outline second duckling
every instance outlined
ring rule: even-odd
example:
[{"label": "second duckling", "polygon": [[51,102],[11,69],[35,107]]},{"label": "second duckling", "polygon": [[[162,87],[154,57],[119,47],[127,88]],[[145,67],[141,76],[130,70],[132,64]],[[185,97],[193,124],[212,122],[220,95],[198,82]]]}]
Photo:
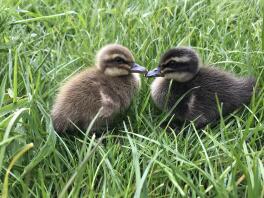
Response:
[{"label": "second duckling", "polygon": [[96,62],[96,66],[85,70],[74,76],[64,85],[60,89],[52,109],[52,116],[54,128],[58,133],[63,133],[76,131],[74,124],[81,129],[85,131],[101,108],[101,111],[93,126],[93,131],[99,133],[99,130],[107,126],[112,124],[116,116],[128,108],[133,97],[140,87],[140,76],[136,73],[146,73],[146,69],[136,63],[132,54],[126,47],[116,44],[109,44],[104,47],[97,53]]},{"label": "second duckling", "polygon": [[252,77],[235,77],[234,75],[218,69],[207,67],[200,67],[201,63],[199,56],[193,49],[185,47],[178,47],[169,50],[162,56],[158,67],[146,74],[146,77],[157,77],[153,82],[151,86],[151,95],[154,102],[158,108],[167,110],[172,112],[178,121],[194,121],[196,128],[202,128],[211,123],[215,123],[220,117],[218,104],[222,105],[222,115],[227,115],[243,105],[249,103],[253,92],[253,88],[255,85],[255,79]]}]

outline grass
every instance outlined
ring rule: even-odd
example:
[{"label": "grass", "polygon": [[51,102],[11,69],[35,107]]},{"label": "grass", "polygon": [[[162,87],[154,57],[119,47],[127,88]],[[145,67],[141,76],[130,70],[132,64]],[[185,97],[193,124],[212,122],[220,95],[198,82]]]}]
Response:
[{"label": "grass", "polygon": [[[139,197],[264,197],[264,153],[263,148],[264,132],[264,73],[263,48],[264,34],[262,2],[257,0],[201,0],[127,1],[86,1],[48,0],[38,1],[28,0],[22,1],[6,0],[0,2],[0,164],[0,187],[2,196],[19,197]],[[113,42],[121,43],[132,50],[138,63],[150,69],[157,65],[160,55],[169,48],[178,45],[191,45],[199,51],[204,62],[240,75],[255,75],[258,79],[258,91],[253,97],[250,105],[233,114],[227,119],[222,119],[218,126],[198,131],[192,126],[187,126],[184,133],[177,134],[164,132],[159,126],[165,115],[159,113],[151,101],[149,94],[150,80],[142,78],[142,90],[133,102],[126,117],[119,124],[116,129],[107,133],[101,140],[91,135],[72,137],[58,137],[52,127],[49,113],[55,95],[59,85],[80,70],[93,63],[96,51],[105,44]],[[25,152],[25,146],[32,143],[34,147]]]}]

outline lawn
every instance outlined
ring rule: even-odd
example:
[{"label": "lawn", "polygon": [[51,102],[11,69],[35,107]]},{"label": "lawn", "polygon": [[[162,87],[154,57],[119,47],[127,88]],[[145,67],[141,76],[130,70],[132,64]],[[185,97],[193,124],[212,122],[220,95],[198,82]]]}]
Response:
[{"label": "lawn", "polygon": [[[158,197],[264,197],[264,124],[264,27],[263,22],[264,14],[260,0],[176,0],[109,1],[83,0],[44,0],[40,1],[28,0],[19,1],[11,0],[0,1],[0,160],[0,195],[12,197]],[[200,54],[204,63],[241,75],[253,75],[258,79],[257,88],[250,105],[244,107],[227,118],[223,118],[215,128],[208,127],[203,130],[196,130],[192,125],[188,126],[178,134],[164,130],[158,126],[166,116],[158,111],[151,100],[149,86],[152,80],[142,77],[142,89],[134,100],[126,116],[119,123],[114,130],[109,131],[101,138],[96,138],[91,134],[59,137],[53,130],[50,117],[50,109],[59,86],[74,74],[94,63],[94,57],[98,49],[108,43],[120,43],[131,49],[137,62],[149,69],[156,67],[160,56],[169,48],[180,45],[193,46]]]}]

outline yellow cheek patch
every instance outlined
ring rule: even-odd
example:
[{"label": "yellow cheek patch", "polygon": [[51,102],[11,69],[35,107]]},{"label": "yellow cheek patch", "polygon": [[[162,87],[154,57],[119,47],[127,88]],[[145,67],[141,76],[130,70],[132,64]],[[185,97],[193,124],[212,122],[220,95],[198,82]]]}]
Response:
[{"label": "yellow cheek patch", "polygon": [[164,74],[164,77],[167,79],[173,79],[179,82],[185,82],[191,79],[192,77],[193,79],[193,74],[192,74],[188,72],[172,72],[174,73],[170,73]]},{"label": "yellow cheek patch", "polygon": [[123,65],[119,65],[118,68],[129,70],[131,69],[131,66],[127,64],[121,64]]},{"label": "yellow cheek patch", "polygon": [[164,64],[166,64],[173,60],[174,61],[180,63],[185,63],[190,61],[191,60],[190,57],[186,56],[181,56],[183,57],[174,57],[167,60]]},{"label": "yellow cheek patch", "polygon": [[108,67],[110,68],[106,68],[104,72],[106,74],[104,75],[113,76],[121,76],[128,75],[129,73],[129,71],[125,69],[117,67]]}]

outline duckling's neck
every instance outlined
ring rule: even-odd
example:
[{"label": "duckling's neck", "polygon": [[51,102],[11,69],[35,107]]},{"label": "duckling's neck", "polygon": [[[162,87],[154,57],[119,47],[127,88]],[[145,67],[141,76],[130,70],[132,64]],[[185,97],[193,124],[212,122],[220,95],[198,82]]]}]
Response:
[{"label": "duckling's neck", "polygon": [[137,73],[133,73],[129,75],[133,75],[132,76],[136,81],[140,81],[141,79],[140,80],[140,75]]}]

